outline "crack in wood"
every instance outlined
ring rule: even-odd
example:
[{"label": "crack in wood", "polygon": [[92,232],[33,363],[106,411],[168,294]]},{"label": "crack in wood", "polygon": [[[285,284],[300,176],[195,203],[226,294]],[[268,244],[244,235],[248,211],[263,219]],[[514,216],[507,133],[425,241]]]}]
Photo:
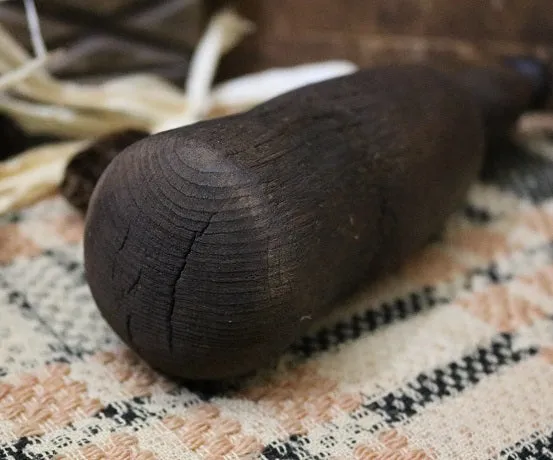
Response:
[{"label": "crack in wood", "polygon": [[168,314],[168,331],[167,338],[169,350],[172,355],[173,351],[173,319],[176,302],[176,290],[178,282],[182,277],[186,268],[189,255],[191,254],[197,241],[202,238],[210,225],[215,214],[211,214],[209,218],[204,226],[199,230],[193,233],[190,242],[184,255],[183,262],[180,267],[177,275],[172,285],[170,308]]}]

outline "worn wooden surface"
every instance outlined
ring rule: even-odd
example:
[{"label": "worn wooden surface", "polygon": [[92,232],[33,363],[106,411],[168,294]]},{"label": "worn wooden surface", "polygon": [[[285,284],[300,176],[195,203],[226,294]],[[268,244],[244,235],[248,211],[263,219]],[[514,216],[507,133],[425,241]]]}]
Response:
[{"label": "worn wooden surface", "polygon": [[[513,120],[531,101],[532,86],[515,74],[512,79],[499,78],[495,69],[475,69],[476,74],[447,75],[421,65],[378,67],[296,90],[236,116],[211,120],[151,136],[133,145],[114,159],[99,181],[89,206],[84,248],[87,279],[101,312],[117,333],[152,366],[169,374],[189,379],[217,379],[239,376],[271,363],[315,321],[363,284],[397,268],[400,263],[440,231],[446,218],[461,205],[482,164],[485,139],[500,125],[506,133],[504,114],[513,113]],[[486,90],[490,85],[497,89],[490,98]]]},{"label": "worn wooden surface", "polygon": [[255,37],[245,42],[225,60],[225,74],[256,70],[275,65],[289,65],[307,61],[334,58],[347,58],[364,65],[402,60],[414,61],[427,60],[441,62],[453,59],[477,59],[483,53],[494,55],[525,53],[550,59],[553,51],[553,17],[550,0],[468,0],[461,2],[453,0],[281,0],[277,2],[270,0],[207,0],[207,11],[210,12],[224,4],[235,4],[241,12],[259,24]]}]

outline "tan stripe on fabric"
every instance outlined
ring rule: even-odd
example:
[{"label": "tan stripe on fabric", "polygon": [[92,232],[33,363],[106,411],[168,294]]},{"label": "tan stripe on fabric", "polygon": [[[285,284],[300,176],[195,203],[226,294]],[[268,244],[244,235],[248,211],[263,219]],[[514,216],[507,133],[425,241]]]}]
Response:
[{"label": "tan stripe on fabric", "polygon": [[263,445],[259,438],[243,433],[241,422],[237,419],[223,416],[219,408],[213,404],[202,404],[192,408],[183,416],[169,416],[164,418],[163,423],[165,427],[176,435],[186,449],[195,452],[203,458],[221,458],[231,454],[243,457],[256,455],[260,452]]},{"label": "tan stripe on fabric", "polygon": [[[154,371],[142,361],[131,351],[123,345],[108,351],[99,351],[94,355],[82,361],[77,361],[71,364],[72,376],[77,379],[87,382],[88,392],[92,397],[100,400],[105,405],[116,400],[127,400],[136,397],[144,397],[149,396],[162,397],[177,386],[176,382],[170,380]],[[182,401],[190,398],[183,395]],[[195,398],[191,393],[190,397]]]},{"label": "tan stripe on fabric", "polygon": [[109,373],[123,388],[131,397],[150,396],[157,386],[167,393],[176,387],[176,383],[166,378],[153,370],[129,349],[124,346],[114,353],[112,352],[100,352],[94,358],[105,367]]},{"label": "tan stripe on fabric", "polygon": [[545,360],[550,364],[553,365],[553,347],[549,347],[547,348],[543,348],[540,353],[540,357],[541,357]]},{"label": "tan stripe on fabric", "polygon": [[19,224],[21,232],[37,246],[43,249],[54,247],[62,247],[79,243],[82,239],[84,229],[83,224],[83,219],[62,197],[55,197],[28,208],[21,211],[21,220]]},{"label": "tan stripe on fabric", "polygon": [[529,326],[536,322],[544,319],[549,313],[553,312],[553,290],[549,283],[553,276],[553,269],[550,264],[532,272],[522,274],[505,284],[488,286],[483,290],[467,293],[457,300],[457,304],[481,320],[491,325],[501,332],[508,332]]},{"label": "tan stripe on fabric", "polygon": [[84,417],[92,416],[100,410],[102,406],[99,400],[90,398],[87,393],[87,385],[83,382],[72,380],[70,376],[71,371],[69,366],[64,364],[51,365],[32,374],[23,375],[19,377],[19,382],[4,388],[4,396],[0,402],[0,417],[13,423],[14,433],[17,437],[41,435],[45,433],[65,426]]},{"label": "tan stripe on fabric", "polygon": [[524,212],[519,216],[520,224],[525,226],[540,235],[545,241],[553,238],[553,200],[549,200],[541,205]]},{"label": "tan stripe on fabric", "polygon": [[64,215],[52,220],[51,224],[53,232],[61,238],[66,244],[76,244],[82,242],[84,234],[84,220],[80,215],[74,214],[70,214],[68,215]]},{"label": "tan stripe on fabric", "polygon": [[162,460],[151,452],[140,449],[138,439],[134,436],[124,433],[113,434],[107,441],[98,444],[94,443],[73,451],[64,454],[60,454],[53,458],[56,460],[73,460],[79,458],[90,460]]},{"label": "tan stripe on fabric", "polygon": [[471,295],[457,302],[460,306],[481,320],[491,325],[499,331],[504,332],[509,332],[517,329],[521,327],[530,325],[536,321],[544,318],[545,314],[539,306],[522,297],[516,293],[516,286],[503,285],[489,287],[485,290]]},{"label": "tan stripe on fabric", "polygon": [[445,235],[444,245],[451,250],[455,251],[460,259],[464,257],[467,261],[467,255],[473,256],[472,264],[479,263],[484,263],[500,256],[515,248],[509,246],[507,237],[499,232],[492,229],[474,226],[467,228],[457,228]]},{"label": "tan stripe on fabric", "polygon": [[518,291],[521,295],[539,305],[541,309],[549,315],[553,314],[553,265],[550,265],[532,274],[521,276],[518,281]]},{"label": "tan stripe on fabric", "polygon": [[26,237],[21,231],[18,224],[4,224],[0,226],[0,264],[6,264],[12,262],[17,257],[29,257],[39,254],[41,250],[31,239]]},{"label": "tan stripe on fabric", "polygon": [[376,438],[376,434],[372,434],[368,431],[382,423],[381,417],[376,413],[364,408],[359,408],[351,413],[345,412],[333,418],[331,422],[327,424],[310,425],[307,437],[308,441],[308,450],[314,457],[318,456],[322,458],[326,457],[340,459],[354,459],[354,448],[359,444],[370,443],[374,442]]},{"label": "tan stripe on fabric", "polygon": [[301,365],[290,371],[284,376],[278,376],[262,385],[250,387],[241,392],[239,396],[256,402],[260,407],[278,421],[287,434],[306,434],[314,427],[331,421],[345,412],[353,412],[361,405],[362,399],[359,392],[348,392],[339,390],[337,381],[320,375],[317,366],[310,363]]},{"label": "tan stripe on fabric", "polygon": [[408,438],[397,430],[388,430],[382,432],[378,435],[377,439],[369,443],[362,443],[356,446],[353,453],[355,460],[429,460],[433,458],[433,452],[427,452],[423,450],[412,446]]},{"label": "tan stripe on fabric", "polygon": [[159,460],[171,460],[175,459],[184,460],[203,460],[201,455],[186,448],[182,442],[172,430],[168,429],[162,421],[152,421],[150,425],[133,432],[133,434],[139,441],[140,448],[146,451],[154,452],[156,456]]}]

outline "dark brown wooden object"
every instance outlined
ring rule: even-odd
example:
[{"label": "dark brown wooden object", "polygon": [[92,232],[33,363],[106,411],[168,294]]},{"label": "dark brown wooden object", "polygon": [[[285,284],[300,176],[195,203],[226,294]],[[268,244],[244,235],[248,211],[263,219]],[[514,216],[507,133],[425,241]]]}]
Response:
[{"label": "dark brown wooden object", "polygon": [[[477,78],[452,77],[422,66],[385,66],[300,89],[268,102],[243,114],[208,121],[152,136],[129,147],[112,162],[94,192],[87,220],[85,240],[85,266],[92,293],[104,317],[119,335],[151,365],[171,375],[191,379],[220,379],[244,374],[274,361],[313,321],[328,313],[337,303],[364,283],[390,271],[437,233],[450,213],[460,206],[483,161],[487,124],[495,108],[473,88],[495,77],[482,71]],[[531,100],[532,86],[516,78],[508,85],[500,85],[495,97],[516,112]]]}]

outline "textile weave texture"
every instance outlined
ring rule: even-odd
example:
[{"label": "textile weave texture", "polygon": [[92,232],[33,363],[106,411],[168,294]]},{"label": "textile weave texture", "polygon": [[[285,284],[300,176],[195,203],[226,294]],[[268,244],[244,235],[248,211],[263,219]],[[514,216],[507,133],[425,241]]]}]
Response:
[{"label": "textile weave texture", "polygon": [[151,370],[123,345],[100,316],[85,281],[82,254],[83,220],[58,196],[0,219],[0,459],[174,460],[179,459],[354,459],[358,460],[495,459],[553,459],[553,163],[507,148],[491,162],[481,181],[473,186],[465,207],[450,219],[441,237],[407,262],[394,276],[378,282],[339,309],[290,348],[278,366],[220,391],[190,387],[170,380]]}]

